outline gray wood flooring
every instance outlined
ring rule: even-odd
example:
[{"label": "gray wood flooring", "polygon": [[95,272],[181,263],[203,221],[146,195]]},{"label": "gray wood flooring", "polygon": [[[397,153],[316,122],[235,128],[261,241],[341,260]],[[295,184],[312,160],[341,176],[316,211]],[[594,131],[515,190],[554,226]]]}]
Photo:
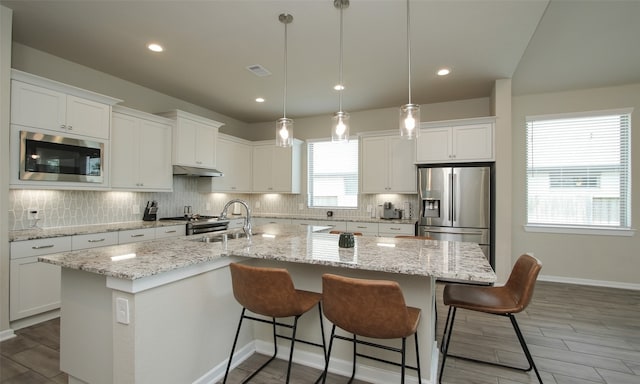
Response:
[{"label": "gray wood flooring", "polygon": [[[538,282],[532,303],[525,312],[516,315],[545,384],[587,384],[596,383],[619,384],[640,384],[640,291],[635,291],[554,283]],[[17,332],[18,337],[0,343],[0,383],[66,383],[66,375],[58,370],[59,332],[59,321],[53,320]],[[508,319],[501,317],[459,310],[451,343],[451,352],[513,364],[526,364]],[[535,375],[451,358],[447,362],[443,382],[449,384],[471,383],[476,384],[500,384],[537,383]],[[257,384],[283,383],[287,363],[278,359],[269,366],[252,381]],[[238,383],[264,361],[266,356],[254,355],[232,372],[229,383]],[[291,383],[313,383],[321,371],[294,364]],[[437,333],[440,341],[447,309],[440,302],[442,285],[438,284],[439,319]],[[330,375],[328,383],[346,383],[346,378]]]}]

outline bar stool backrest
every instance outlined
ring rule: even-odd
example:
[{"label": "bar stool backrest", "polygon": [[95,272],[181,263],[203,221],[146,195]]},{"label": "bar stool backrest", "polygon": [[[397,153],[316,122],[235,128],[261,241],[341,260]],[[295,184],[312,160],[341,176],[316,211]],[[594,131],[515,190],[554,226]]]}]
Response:
[{"label": "bar stool backrest", "polygon": [[326,317],[334,324],[346,331],[361,336],[383,339],[400,338],[408,336],[416,332],[410,323],[408,312],[402,292],[396,281],[357,279],[325,273],[322,278],[323,282],[323,311]]},{"label": "bar stool backrest", "polygon": [[512,313],[516,313],[520,312],[526,308],[530,302],[532,297],[537,277],[542,267],[541,262],[536,258],[527,254],[523,254],[518,258],[504,287],[513,297],[517,306],[516,310],[512,311]]},{"label": "bar stool backrest", "polygon": [[286,269],[257,267],[234,263],[229,263],[230,267],[234,297],[243,306],[254,313],[270,317],[286,317],[298,315],[304,311],[299,304],[294,285],[290,275]]}]

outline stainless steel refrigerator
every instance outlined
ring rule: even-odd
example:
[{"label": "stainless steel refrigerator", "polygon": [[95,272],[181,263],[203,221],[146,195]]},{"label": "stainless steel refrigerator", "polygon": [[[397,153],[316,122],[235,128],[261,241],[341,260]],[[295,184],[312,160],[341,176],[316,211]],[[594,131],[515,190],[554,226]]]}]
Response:
[{"label": "stainless steel refrigerator", "polygon": [[416,234],[443,240],[475,242],[479,244],[493,268],[494,266],[493,248],[491,244],[493,236],[492,229],[492,165],[470,166],[427,167],[418,167],[418,181],[420,209],[420,215]]}]

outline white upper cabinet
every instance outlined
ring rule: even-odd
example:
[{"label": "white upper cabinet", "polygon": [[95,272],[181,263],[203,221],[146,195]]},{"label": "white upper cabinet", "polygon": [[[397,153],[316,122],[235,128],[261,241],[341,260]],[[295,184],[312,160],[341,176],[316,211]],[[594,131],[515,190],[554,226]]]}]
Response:
[{"label": "white upper cabinet", "polygon": [[421,124],[421,131],[416,143],[416,163],[424,163],[463,162],[494,161],[494,137],[493,137],[495,118],[491,118],[456,120],[441,122],[425,123]]},{"label": "white upper cabinet", "polygon": [[362,193],[416,193],[415,147],[414,141],[403,139],[396,135],[362,137],[362,157],[362,178]]},{"label": "white upper cabinet", "polygon": [[222,177],[198,178],[198,187],[199,191],[204,193],[211,192],[224,192],[247,193],[252,192],[252,156],[253,148],[251,142],[228,135],[219,134],[216,151],[217,155],[216,168],[223,173]]},{"label": "white upper cabinet", "polygon": [[218,132],[219,128],[225,124],[182,111],[176,110],[159,114],[162,116],[176,120],[173,137],[173,165],[189,166],[201,168],[216,168],[216,148]]},{"label": "white upper cabinet", "polygon": [[302,141],[294,139],[293,146],[289,148],[277,147],[272,140],[260,142],[256,142],[253,148],[252,164],[253,182],[253,192],[266,193],[300,193],[301,187],[301,153]]},{"label": "white upper cabinet", "polygon": [[18,71],[12,70],[11,97],[11,123],[23,126],[62,132],[77,135],[105,139],[109,138],[111,106],[121,100],[112,98]]},{"label": "white upper cabinet", "polygon": [[111,183],[112,188],[117,189],[148,191],[172,191],[171,140],[173,121],[162,117],[122,107],[113,107],[112,130]]}]

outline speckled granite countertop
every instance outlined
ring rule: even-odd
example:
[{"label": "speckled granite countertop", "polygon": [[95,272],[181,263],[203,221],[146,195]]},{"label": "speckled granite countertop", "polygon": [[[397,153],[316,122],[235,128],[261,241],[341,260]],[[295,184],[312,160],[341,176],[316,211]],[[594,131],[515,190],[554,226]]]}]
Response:
[{"label": "speckled granite countertop", "polygon": [[[474,243],[355,236],[355,248],[338,248],[338,235],[314,232],[326,228],[294,225],[264,225],[253,229],[258,233],[250,239],[230,239],[225,243],[221,242],[207,243],[197,241],[197,236],[175,238],[61,253],[39,257],[39,261],[125,280],[134,280],[152,276],[201,263],[218,260],[227,256],[238,256],[301,263],[326,265],[345,268],[386,272],[489,283],[496,281],[496,276],[478,245]],[[111,257],[135,253],[135,258],[113,261]]]},{"label": "speckled granite countertop", "polygon": [[9,231],[9,241],[19,241],[39,239],[86,234],[109,232],[136,229],[151,228],[178,225],[185,225],[185,221],[164,220],[162,221],[142,221],[126,222],[103,224],[95,224],[79,226],[54,227],[50,228],[35,228],[20,230]]}]

